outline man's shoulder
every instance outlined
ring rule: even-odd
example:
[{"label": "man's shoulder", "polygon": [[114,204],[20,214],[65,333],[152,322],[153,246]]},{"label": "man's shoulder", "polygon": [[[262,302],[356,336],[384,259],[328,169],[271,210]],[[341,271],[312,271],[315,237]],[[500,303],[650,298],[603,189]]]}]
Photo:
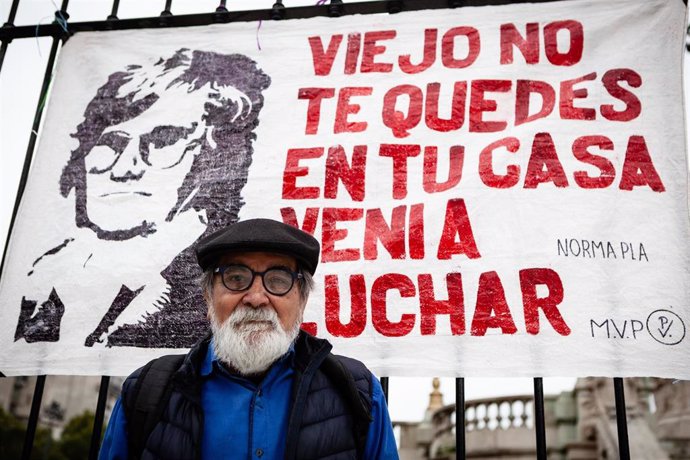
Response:
[{"label": "man's shoulder", "polygon": [[125,397],[125,404],[129,404],[129,397],[134,396],[139,392],[142,386],[148,387],[155,386],[160,386],[165,387],[174,373],[178,371],[182,365],[186,355],[182,354],[171,354],[155,358],[133,372],[124,380],[122,393]]},{"label": "man's shoulder", "polygon": [[354,381],[363,380],[369,382],[373,377],[372,372],[367,368],[365,364],[358,360],[347,356],[341,355],[332,354],[333,357],[338,361],[350,372],[353,377]]},{"label": "man's shoulder", "polygon": [[148,374],[150,369],[153,367],[156,373],[164,372],[171,375],[177,370],[184,370],[188,372],[195,372],[200,365],[204,358],[212,336],[208,334],[200,340],[186,353],[164,355],[153,359],[133,372],[128,376],[123,384],[123,391],[129,388],[139,380],[142,374]]},{"label": "man's shoulder", "polygon": [[[128,376],[126,378],[122,386],[122,393],[125,394],[129,393],[133,387],[139,379],[143,370],[147,366],[145,365],[140,367],[134,371]],[[148,365],[150,363],[150,362],[146,364]]]},{"label": "man's shoulder", "polygon": [[362,362],[356,359],[345,356],[332,353],[332,345],[325,339],[315,337],[305,331],[301,331],[296,342],[295,347],[298,356],[318,356],[319,367],[322,372],[338,377],[346,374],[352,377],[355,382],[360,386],[362,382],[371,382],[373,374],[369,370]]}]

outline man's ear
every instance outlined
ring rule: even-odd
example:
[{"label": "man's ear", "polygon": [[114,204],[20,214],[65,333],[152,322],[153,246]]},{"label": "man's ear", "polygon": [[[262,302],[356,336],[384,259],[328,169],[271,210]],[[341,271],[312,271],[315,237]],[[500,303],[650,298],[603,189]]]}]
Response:
[{"label": "man's ear", "polygon": [[306,298],[302,299],[300,295],[301,301],[301,306],[300,304],[301,313],[303,316],[308,300],[308,295]]},{"label": "man's ear", "polygon": [[212,298],[211,294],[209,294],[208,290],[204,289],[202,293],[202,296],[207,306],[207,315],[206,315],[209,320],[211,319],[211,310],[213,307]]},{"label": "man's ear", "polygon": [[301,311],[299,316],[299,320],[300,326],[304,321],[305,312],[306,308],[307,301],[306,298],[301,306]]}]

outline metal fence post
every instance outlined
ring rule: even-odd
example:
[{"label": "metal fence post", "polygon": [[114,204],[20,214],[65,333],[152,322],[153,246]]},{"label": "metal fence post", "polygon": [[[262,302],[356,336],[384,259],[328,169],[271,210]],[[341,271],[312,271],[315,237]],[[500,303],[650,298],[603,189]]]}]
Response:
[{"label": "metal fence post", "polygon": [[26,432],[25,435],[21,459],[26,460],[30,460],[31,452],[33,447],[34,439],[37,427],[46,377],[44,374],[37,377],[33,396],[31,409]]},{"label": "metal fence post", "polygon": [[97,460],[100,446],[100,441],[104,418],[110,380],[110,376],[102,376],[99,390],[99,394],[91,439],[89,454],[89,460]]},{"label": "metal fence post", "polygon": [[536,434],[536,440],[537,460],[546,460],[547,456],[546,445],[544,409],[543,381],[541,377],[534,377],[534,426]]},{"label": "metal fence post", "polygon": [[466,430],[465,420],[466,416],[465,411],[465,399],[464,378],[456,378],[455,381],[456,403],[456,424],[455,422],[456,430],[456,459],[465,460],[466,456],[466,451],[465,428]]},{"label": "metal fence post", "polygon": [[623,378],[614,378],[614,389],[617,425],[619,452],[619,458],[622,460],[630,460],[630,455],[627,422]]},{"label": "metal fence post", "polygon": [[381,385],[384,395],[386,402],[387,404],[388,402],[388,392],[389,378],[387,377],[381,377],[380,380]]}]

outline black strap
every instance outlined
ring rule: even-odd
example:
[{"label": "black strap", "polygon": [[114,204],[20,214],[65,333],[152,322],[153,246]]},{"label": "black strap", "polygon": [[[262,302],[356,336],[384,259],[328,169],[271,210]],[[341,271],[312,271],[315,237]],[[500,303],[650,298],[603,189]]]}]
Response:
[{"label": "black strap", "polygon": [[171,387],[171,377],[180,367],[186,355],[167,355],[151,361],[143,367],[131,391],[124,400],[128,427],[129,457],[136,459],[140,458],[148,438],[159,420],[170,397]]},{"label": "black strap", "polygon": [[329,353],[321,366],[321,370],[329,377],[336,387],[341,391],[352,411],[357,454],[358,459],[363,457],[366,446],[369,425],[372,420],[371,410],[361,398],[353,377],[352,375],[332,353]]}]

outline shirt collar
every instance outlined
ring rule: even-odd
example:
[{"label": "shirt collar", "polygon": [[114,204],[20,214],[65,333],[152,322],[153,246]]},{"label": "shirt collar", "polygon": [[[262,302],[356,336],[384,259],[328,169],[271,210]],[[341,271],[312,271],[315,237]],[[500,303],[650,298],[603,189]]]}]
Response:
[{"label": "shirt collar", "polygon": [[[220,361],[214,351],[214,344],[215,338],[212,337],[207,349],[206,354],[200,368],[200,373],[202,377],[207,377],[212,373],[214,369],[219,370],[222,366]],[[295,346],[293,341],[285,355],[284,355],[274,363],[273,363],[271,367],[276,366],[276,364],[284,364],[292,368],[294,367]]]}]

